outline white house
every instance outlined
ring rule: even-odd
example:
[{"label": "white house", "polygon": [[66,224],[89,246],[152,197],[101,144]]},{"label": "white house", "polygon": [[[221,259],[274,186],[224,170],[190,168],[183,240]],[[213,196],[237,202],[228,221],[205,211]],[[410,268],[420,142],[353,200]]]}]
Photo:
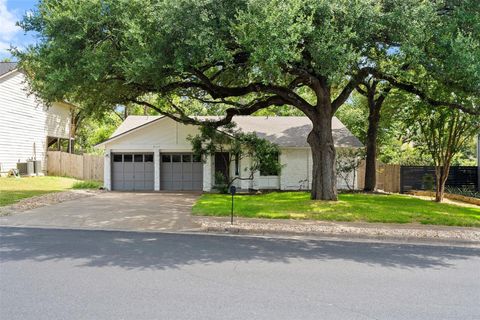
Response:
[{"label": "white house", "polygon": [[[232,177],[236,175],[242,177],[249,176],[243,169],[248,166],[248,159],[243,159],[236,163],[231,161],[227,169],[223,160],[230,155],[224,154],[217,154],[202,161],[193,155],[191,145],[187,137],[198,132],[198,126],[180,124],[167,117],[159,116],[129,116],[112,135],[109,139],[97,146],[105,149],[104,181],[105,189],[112,190],[196,190],[210,191],[214,184],[214,173],[219,171]],[[271,117],[239,116],[233,120],[243,132],[254,132],[259,136],[277,144],[281,151],[279,159],[282,169],[280,174],[272,176],[256,172],[253,180],[235,180],[237,187],[244,189],[271,189],[292,190],[309,189],[311,185],[312,158],[310,148],[306,140],[312,126],[308,117]],[[363,146],[337,118],[333,118],[332,129],[336,148],[357,148]],[[338,188],[344,187],[345,182],[338,181]]]},{"label": "white house", "polygon": [[34,95],[28,95],[26,88],[25,75],[17,68],[16,63],[0,62],[0,173],[4,173],[16,167],[18,162],[24,162],[28,160],[42,160],[42,170],[46,170],[46,152],[49,145],[59,143],[59,139],[69,139],[71,112],[71,106],[64,103],[55,103],[49,108],[37,102]]}]

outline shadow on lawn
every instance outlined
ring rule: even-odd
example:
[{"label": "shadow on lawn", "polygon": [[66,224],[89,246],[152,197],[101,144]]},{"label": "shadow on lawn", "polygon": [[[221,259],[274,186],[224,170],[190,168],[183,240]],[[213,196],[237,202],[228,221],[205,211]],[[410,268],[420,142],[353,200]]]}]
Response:
[{"label": "shadow on lawn", "polygon": [[290,263],[290,259],[316,260],[319,264],[323,261],[335,259],[394,268],[447,268],[453,265],[454,260],[465,260],[480,257],[480,249],[370,243],[361,243],[334,241],[271,239],[240,237],[155,233],[138,233],[106,231],[82,231],[20,228],[0,228],[0,262],[28,260],[41,261],[70,259],[78,259],[78,266],[95,267],[113,266],[129,269],[160,269],[179,268],[186,265],[219,263],[231,261],[257,261]]}]

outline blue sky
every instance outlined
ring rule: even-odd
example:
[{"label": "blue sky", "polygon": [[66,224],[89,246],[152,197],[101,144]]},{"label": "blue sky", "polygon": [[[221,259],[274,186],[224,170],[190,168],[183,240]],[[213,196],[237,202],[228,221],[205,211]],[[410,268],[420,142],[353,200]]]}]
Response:
[{"label": "blue sky", "polygon": [[29,34],[25,35],[22,29],[16,26],[15,23],[19,20],[29,11],[35,8],[37,0],[0,0],[0,60],[7,58],[11,58],[11,55],[8,51],[11,45],[16,47],[23,48],[35,42],[35,37]]}]

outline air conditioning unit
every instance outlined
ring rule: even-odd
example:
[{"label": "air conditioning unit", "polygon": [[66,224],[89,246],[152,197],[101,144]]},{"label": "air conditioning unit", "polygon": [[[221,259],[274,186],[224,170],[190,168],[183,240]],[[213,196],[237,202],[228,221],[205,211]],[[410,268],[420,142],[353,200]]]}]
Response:
[{"label": "air conditioning unit", "polygon": [[35,160],[34,162],[33,160],[34,166],[34,172],[37,176],[38,175],[42,174],[42,164],[41,160]]},{"label": "air conditioning unit", "polygon": [[34,161],[27,161],[27,172],[26,174],[30,176],[35,175],[35,170]]},{"label": "air conditioning unit", "polygon": [[27,162],[18,162],[17,165],[17,169],[20,175],[27,175]]}]

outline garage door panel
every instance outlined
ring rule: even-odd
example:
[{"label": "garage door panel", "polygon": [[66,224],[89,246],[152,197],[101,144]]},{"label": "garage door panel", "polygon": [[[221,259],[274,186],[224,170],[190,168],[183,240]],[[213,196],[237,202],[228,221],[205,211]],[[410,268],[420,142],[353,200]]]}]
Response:
[{"label": "garage door panel", "polygon": [[154,190],[154,176],[153,153],[113,153],[112,170],[112,189],[115,190],[131,191],[138,190]]},{"label": "garage door panel", "polygon": [[193,181],[192,184],[192,190],[202,190],[203,188],[203,181]]},{"label": "garage door panel", "polygon": [[124,190],[124,182],[123,180],[119,181],[115,181],[115,179],[112,183],[112,189],[115,190]]},{"label": "garage door panel", "polygon": [[193,188],[193,182],[191,181],[182,181],[182,190],[192,190]]},{"label": "garage door panel", "polygon": [[192,175],[194,181],[195,180],[201,180],[203,178],[203,174],[202,172],[194,171]]},{"label": "garage door panel", "polygon": [[170,154],[162,154],[161,157],[162,163],[160,164],[161,188],[163,190],[201,190],[203,186],[203,163],[199,162],[192,162],[194,158],[192,153],[174,153]]},{"label": "garage door panel", "polygon": [[144,175],[145,167],[143,163],[134,163],[134,172],[142,175],[142,176]]},{"label": "garage door panel", "polygon": [[182,164],[180,163],[172,163],[172,174],[174,175],[178,175],[182,173]]},{"label": "garage door panel", "polygon": [[134,189],[137,190],[145,190],[145,183],[142,179],[142,181],[136,180],[134,182]]},{"label": "garage door panel", "polygon": [[124,182],[124,186],[122,190],[135,190],[134,187],[135,185],[133,180],[125,180]]},{"label": "garage door panel", "polygon": [[153,190],[154,188],[154,180],[146,180],[145,183],[145,190]]},{"label": "garage door panel", "polygon": [[172,181],[163,181],[161,184],[161,188],[164,190],[172,190],[173,186],[173,185]]},{"label": "garage door panel", "polygon": [[146,176],[151,173],[153,178],[154,168],[154,164],[149,162],[145,162],[147,163],[144,163],[145,173]]}]

